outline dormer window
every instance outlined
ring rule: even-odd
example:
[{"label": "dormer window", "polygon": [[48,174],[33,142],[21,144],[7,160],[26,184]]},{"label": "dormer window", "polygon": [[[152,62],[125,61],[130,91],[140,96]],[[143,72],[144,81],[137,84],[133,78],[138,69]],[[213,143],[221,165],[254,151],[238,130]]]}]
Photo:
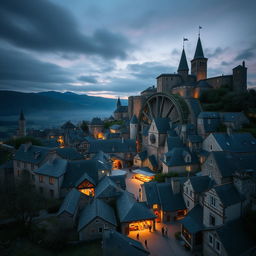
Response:
[{"label": "dormer window", "polygon": [[186,154],[185,158],[185,162],[188,163],[192,162],[191,161],[191,155],[190,154]]}]

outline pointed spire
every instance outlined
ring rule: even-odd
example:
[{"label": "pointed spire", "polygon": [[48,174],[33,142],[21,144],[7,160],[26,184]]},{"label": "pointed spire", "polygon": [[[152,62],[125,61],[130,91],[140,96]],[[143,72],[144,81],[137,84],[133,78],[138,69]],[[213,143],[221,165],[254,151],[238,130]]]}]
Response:
[{"label": "pointed spire", "polygon": [[185,51],[183,48],[181,57],[180,62],[178,68],[178,72],[181,71],[187,71],[189,70],[186,57]]},{"label": "pointed spire", "polygon": [[117,107],[118,109],[121,105],[120,97],[118,97],[117,103]]},{"label": "pointed spire", "polygon": [[202,46],[200,38],[200,35],[198,38],[195,54],[194,57],[194,59],[201,58],[205,58],[204,55]]},{"label": "pointed spire", "polygon": [[24,114],[22,109],[21,111],[20,113],[20,117],[19,120],[25,120]]}]

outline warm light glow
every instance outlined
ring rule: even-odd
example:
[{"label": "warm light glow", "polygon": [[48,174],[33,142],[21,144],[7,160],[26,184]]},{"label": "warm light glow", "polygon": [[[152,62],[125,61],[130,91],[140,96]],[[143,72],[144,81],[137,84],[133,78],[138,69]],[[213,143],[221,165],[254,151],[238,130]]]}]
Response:
[{"label": "warm light glow", "polygon": [[153,226],[153,221],[149,220],[145,220],[147,221],[143,221],[133,222],[129,224],[129,231],[136,231],[140,230],[149,229],[147,228],[151,225],[152,228]]},{"label": "warm light glow", "polygon": [[135,177],[137,179],[143,182],[148,182],[152,180],[153,178],[153,176],[148,176],[140,174],[136,174]]},{"label": "warm light glow", "polygon": [[105,139],[104,134],[101,132],[100,131],[97,135],[97,139]]},{"label": "warm light glow", "polygon": [[122,165],[121,160],[115,159],[116,160],[111,160],[113,161],[112,166],[113,169],[121,169],[122,167]]},{"label": "warm light glow", "polygon": [[153,209],[158,209],[158,204],[153,204]]},{"label": "warm light glow", "polygon": [[199,92],[200,91],[196,90],[194,92],[194,98],[198,99],[199,97]]},{"label": "warm light glow", "polygon": [[190,171],[189,172],[192,170],[191,166],[186,166],[186,171]]},{"label": "warm light glow", "polygon": [[79,189],[80,192],[88,196],[94,196],[94,188],[88,188],[84,189]]},{"label": "warm light glow", "polygon": [[63,136],[58,136],[57,141],[60,145],[60,148],[64,148],[64,140]]}]

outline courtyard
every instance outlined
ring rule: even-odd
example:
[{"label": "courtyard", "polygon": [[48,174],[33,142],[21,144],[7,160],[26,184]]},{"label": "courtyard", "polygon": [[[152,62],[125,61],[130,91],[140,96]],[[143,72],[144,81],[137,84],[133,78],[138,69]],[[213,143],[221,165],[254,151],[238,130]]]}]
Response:
[{"label": "courtyard", "polygon": [[[172,255],[173,256],[188,256],[193,254],[185,249],[180,241],[176,240],[175,235],[176,232],[180,231],[180,224],[177,222],[171,222],[173,223],[164,224],[160,223],[156,223],[156,230],[153,232],[148,231],[150,230],[131,231],[129,235],[130,238],[137,240],[137,234],[139,234],[139,240],[145,248],[145,240],[147,240],[147,248],[152,256]],[[126,181],[127,191],[134,194],[136,198],[139,198],[139,193],[140,185],[144,183],[136,179],[132,178],[133,175],[127,169],[127,174]],[[162,236],[162,227],[167,228],[167,236]]]}]

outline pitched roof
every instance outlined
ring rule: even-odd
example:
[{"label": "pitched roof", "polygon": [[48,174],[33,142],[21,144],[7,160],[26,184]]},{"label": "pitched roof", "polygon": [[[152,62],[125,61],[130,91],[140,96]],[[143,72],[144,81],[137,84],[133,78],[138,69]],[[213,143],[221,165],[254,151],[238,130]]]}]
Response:
[{"label": "pitched roof", "polygon": [[106,153],[110,153],[131,152],[136,152],[136,144],[135,140],[128,139],[124,140],[120,139],[112,139],[110,140],[101,140],[89,141],[90,146],[89,147],[88,152],[91,153],[96,153],[100,151],[102,151]]},{"label": "pitched roof", "polygon": [[114,125],[110,126],[110,129],[115,130],[120,130],[121,129],[121,125],[117,124],[112,124]]},{"label": "pitched roof", "polygon": [[65,147],[66,148],[57,148],[55,149],[58,155],[63,158],[69,160],[82,160],[84,158],[77,150],[73,148],[69,148]]},{"label": "pitched roof", "polygon": [[199,36],[197,43],[196,49],[194,57],[194,59],[201,58],[205,58],[204,55],[202,46],[200,37]]},{"label": "pitched roof", "polygon": [[199,135],[188,135],[188,136],[187,140],[192,143],[198,143],[203,141],[203,138]]},{"label": "pitched roof", "polygon": [[114,176],[110,175],[112,176],[107,176],[119,186],[123,189],[126,189],[126,183],[125,181],[126,175],[112,175]]},{"label": "pitched roof", "polygon": [[96,187],[95,192],[95,198],[111,198],[119,196],[122,192],[123,190],[117,186],[117,184],[108,176],[106,176],[102,178],[99,183]]},{"label": "pitched roof", "polygon": [[140,152],[137,154],[142,161],[144,161],[147,157],[147,151],[145,150],[141,152]]},{"label": "pitched roof", "polygon": [[256,140],[252,135],[251,133],[231,133],[230,135],[226,133],[212,133],[213,136],[223,151],[240,152],[256,152]]},{"label": "pitched roof", "polygon": [[216,186],[212,189],[216,192],[224,207],[227,207],[231,205],[236,204],[242,201],[242,197],[241,196],[235,187],[232,183],[226,183],[228,184],[224,184]]},{"label": "pitched roof", "polygon": [[181,71],[187,71],[189,70],[186,57],[185,51],[183,48],[181,57],[178,68],[178,72]]},{"label": "pitched roof", "polygon": [[177,136],[168,136],[166,140],[167,144],[167,148],[169,152],[172,148],[183,147],[184,147],[184,145],[180,138]]},{"label": "pitched roof", "polygon": [[52,160],[50,160],[45,163],[40,167],[38,169],[34,170],[34,173],[47,176],[55,177],[57,178],[65,174],[67,167],[68,162],[64,159],[56,158]]},{"label": "pitched roof", "polygon": [[156,155],[150,155],[148,158],[149,161],[153,167],[153,168],[157,168],[158,166],[157,160],[155,156]]},{"label": "pitched roof", "polygon": [[219,119],[220,117],[220,116],[219,112],[201,112],[198,116],[198,118],[214,119],[216,118]]},{"label": "pitched roof", "polygon": [[126,191],[124,191],[121,196],[117,199],[117,211],[120,222],[129,222],[138,221],[142,220],[155,219],[156,217],[152,211],[148,208],[144,202],[137,202],[132,194]]},{"label": "pitched roof", "polygon": [[213,187],[213,185],[216,183],[208,176],[193,176],[189,178],[189,180],[193,188],[196,193],[201,193],[206,191]]},{"label": "pitched roof", "polygon": [[16,160],[22,161],[25,162],[29,162],[34,164],[38,164],[45,159],[45,158],[52,149],[47,147],[31,145],[32,144],[22,144],[16,152],[14,158]]},{"label": "pitched roof", "polygon": [[104,123],[100,118],[96,117],[92,119],[90,123],[90,125],[104,125]]},{"label": "pitched roof", "polygon": [[128,106],[121,106],[117,107],[117,109],[113,112],[116,113],[123,113],[128,112]]},{"label": "pitched roof", "polygon": [[116,219],[114,211],[108,204],[103,201],[99,199],[93,199],[93,201],[84,207],[80,214],[78,226],[78,232],[79,232],[92,221],[97,217],[115,226],[117,225]]},{"label": "pitched roof", "polygon": [[134,114],[131,119],[130,122],[132,124],[138,124],[138,120],[135,114]]},{"label": "pitched roof", "polygon": [[157,190],[157,185],[156,187],[157,182],[155,181],[150,181],[152,182],[148,182],[141,185],[143,188],[144,186],[145,195],[146,193],[147,203],[148,205],[153,206],[153,204],[160,204],[160,201]]},{"label": "pitched roof", "polygon": [[248,232],[245,228],[245,224],[242,220],[238,219],[238,220],[228,222],[223,226],[217,229],[216,230],[222,244],[226,251],[228,255],[236,256],[243,255],[256,255],[254,254],[255,252],[256,244],[250,236]]},{"label": "pitched roof", "polygon": [[203,208],[202,206],[198,204],[188,212],[188,214],[181,220],[178,221],[182,224],[183,224],[188,231],[193,234],[198,232],[204,229],[203,220]]},{"label": "pitched roof", "polygon": [[78,207],[79,202],[81,195],[81,194],[77,189],[73,188],[65,197],[57,214],[58,215],[63,214],[61,213],[66,212],[72,215],[74,215],[75,212]]},{"label": "pitched roof", "polygon": [[169,118],[163,118],[157,117],[159,118],[154,119],[154,121],[156,125],[157,129],[159,133],[163,133],[164,134],[168,132],[166,131],[170,129],[170,125],[169,122],[170,122]]},{"label": "pitched roof", "polygon": [[114,230],[104,230],[103,237],[103,241],[102,245],[103,249],[103,256],[110,256],[108,255],[115,256],[121,256],[119,255],[126,256],[132,256],[130,255],[137,256],[146,256],[150,254],[147,250],[145,250],[141,243],[138,241],[132,239]]},{"label": "pitched roof", "polygon": [[64,129],[73,129],[77,127],[70,121],[68,121],[62,125],[61,128]]},{"label": "pitched roof", "polygon": [[251,169],[255,168],[255,163],[256,153],[251,153],[241,154],[223,151],[218,151],[220,152],[211,152],[209,156],[212,156],[223,178],[224,177],[228,177],[232,176],[235,171],[237,171],[245,169]]}]

